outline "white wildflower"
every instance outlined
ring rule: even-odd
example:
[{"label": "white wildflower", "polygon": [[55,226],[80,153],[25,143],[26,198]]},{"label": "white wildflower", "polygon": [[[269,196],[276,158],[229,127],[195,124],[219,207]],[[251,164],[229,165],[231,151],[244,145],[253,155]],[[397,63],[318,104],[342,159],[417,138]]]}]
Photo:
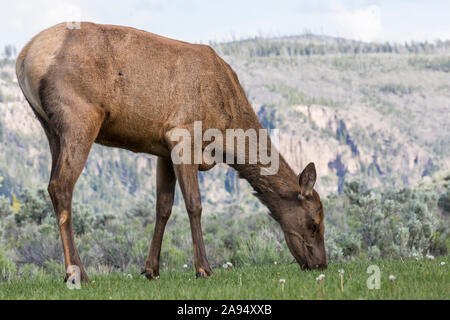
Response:
[{"label": "white wildflower", "polygon": [[393,275],[389,275],[389,280],[391,281],[393,281],[397,278]]},{"label": "white wildflower", "polygon": [[225,263],[227,264],[227,266],[231,268],[232,266],[233,268],[233,264],[230,262]]},{"label": "white wildflower", "polygon": [[223,263],[223,268],[226,269],[228,269],[228,265],[226,262],[224,265]]},{"label": "white wildflower", "polygon": [[187,269],[188,267],[187,263],[186,265],[185,263],[183,266],[184,269]]},{"label": "white wildflower", "polygon": [[442,266],[444,266],[446,264],[443,260],[440,264]]},{"label": "white wildflower", "polygon": [[428,254],[427,253],[426,258],[430,260],[434,260],[435,257],[432,255]]},{"label": "white wildflower", "polygon": [[281,278],[279,281],[281,285],[281,290],[284,291],[284,287],[285,285],[286,279]]},{"label": "white wildflower", "polygon": [[324,274],[320,274],[316,279],[316,281],[320,281],[324,279],[325,277],[325,275]]},{"label": "white wildflower", "polygon": [[132,279],[133,279],[133,276],[131,274],[127,274],[127,278]]},{"label": "white wildflower", "polygon": [[277,265],[277,261],[274,261],[274,265]]},{"label": "white wildflower", "polygon": [[344,273],[345,273],[344,269],[339,269],[338,272],[340,276],[340,283],[341,291],[344,292]]}]

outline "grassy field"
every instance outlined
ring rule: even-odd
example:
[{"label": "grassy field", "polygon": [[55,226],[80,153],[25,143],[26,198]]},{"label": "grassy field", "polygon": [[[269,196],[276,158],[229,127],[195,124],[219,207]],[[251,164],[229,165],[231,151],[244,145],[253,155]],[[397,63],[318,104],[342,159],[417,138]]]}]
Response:
[{"label": "grassy field", "polygon": [[[137,273],[133,274],[116,273],[107,275],[91,275],[91,283],[82,286],[81,290],[69,290],[63,282],[61,278],[44,274],[26,279],[17,278],[9,281],[0,282],[0,299],[450,299],[450,280],[448,270],[450,260],[448,256],[429,260],[421,259],[395,260],[361,261],[336,264],[330,264],[326,271],[301,272],[297,265],[275,265],[269,266],[233,268],[229,270],[216,269],[214,277],[207,279],[194,279],[193,270],[165,271],[157,281],[148,281]],[[366,283],[369,276],[366,269],[371,265],[377,265],[381,271],[381,286],[379,290],[368,290]],[[343,292],[341,286],[340,269],[344,269],[343,280]],[[322,273],[326,276],[320,283],[315,279]],[[396,280],[389,280],[390,275],[394,275]],[[285,279],[284,286],[279,279]]]}]

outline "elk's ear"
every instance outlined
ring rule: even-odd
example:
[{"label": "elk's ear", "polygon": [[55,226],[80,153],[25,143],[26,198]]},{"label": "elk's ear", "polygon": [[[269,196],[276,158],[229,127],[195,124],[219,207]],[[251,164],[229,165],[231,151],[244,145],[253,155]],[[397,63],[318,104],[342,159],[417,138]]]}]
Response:
[{"label": "elk's ear", "polygon": [[316,181],[316,172],[314,163],[310,162],[300,174],[299,177],[299,182],[300,190],[299,199],[312,195],[314,185]]}]

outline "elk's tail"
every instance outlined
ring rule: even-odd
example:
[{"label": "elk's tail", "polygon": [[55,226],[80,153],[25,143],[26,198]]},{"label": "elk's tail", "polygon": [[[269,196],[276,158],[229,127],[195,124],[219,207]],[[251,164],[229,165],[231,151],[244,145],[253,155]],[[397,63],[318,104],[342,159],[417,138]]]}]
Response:
[{"label": "elk's tail", "polygon": [[[31,78],[33,74],[30,74],[30,67],[27,63],[27,54],[29,47],[31,43],[29,43],[20,53],[17,59],[16,64],[16,74],[20,88],[30,106],[35,113],[38,118],[48,121],[48,117],[43,108],[41,102],[39,98],[39,87],[36,88]],[[38,81],[34,81],[36,85],[40,82]]]},{"label": "elk's tail", "polygon": [[22,49],[18,56],[16,63],[16,73],[19,85],[30,106],[41,121],[48,122],[49,118],[45,111],[39,94],[39,90],[41,82],[47,75],[51,67],[57,64],[56,58],[63,46],[68,30],[65,23],[61,23],[39,33]]}]

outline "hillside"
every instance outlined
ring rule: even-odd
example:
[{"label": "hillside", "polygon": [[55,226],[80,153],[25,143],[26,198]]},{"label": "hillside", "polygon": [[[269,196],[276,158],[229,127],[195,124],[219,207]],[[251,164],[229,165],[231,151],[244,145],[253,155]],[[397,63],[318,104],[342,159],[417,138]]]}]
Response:
[{"label": "hillside", "polygon": [[[450,43],[393,45],[387,44],[370,44],[328,37],[306,35],[269,39],[253,39],[221,44],[212,44],[215,49],[235,70],[251,102],[264,126],[273,129],[280,129],[280,150],[292,167],[299,172],[310,160],[316,163],[319,176],[317,187],[323,195],[341,192],[344,182],[360,176],[371,187],[379,188],[387,186],[399,187],[416,184],[423,177],[450,168],[450,135],[449,124],[450,98]],[[50,169],[50,155],[43,131],[27,105],[18,87],[14,72],[14,59],[5,57],[0,62],[0,175],[3,179],[0,194],[10,197],[25,188],[46,187]],[[75,199],[92,205],[96,211],[122,211],[141,201],[154,204],[155,188],[155,158],[148,155],[134,154],[127,151],[95,146],[76,188]],[[223,165],[201,175],[202,193],[207,211],[215,211],[237,200],[248,201],[258,207],[246,182],[238,179],[232,170]]]},{"label": "hillside", "polygon": [[234,68],[243,84],[254,107],[261,113],[271,115],[271,126],[282,130],[281,151],[297,171],[310,161],[316,162],[321,179],[317,186],[327,193],[333,192],[352,176],[360,176],[372,186],[388,185],[397,187],[414,184],[418,179],[440,169],[449,168],[450,144],[449,118],[450,106],[450,52],[444,44],[434,46],[418,45],[394,46],[387,44],[376,45],[325,37],[303,36],[264,40],[256,40],[218,45],[217,50]]}]

